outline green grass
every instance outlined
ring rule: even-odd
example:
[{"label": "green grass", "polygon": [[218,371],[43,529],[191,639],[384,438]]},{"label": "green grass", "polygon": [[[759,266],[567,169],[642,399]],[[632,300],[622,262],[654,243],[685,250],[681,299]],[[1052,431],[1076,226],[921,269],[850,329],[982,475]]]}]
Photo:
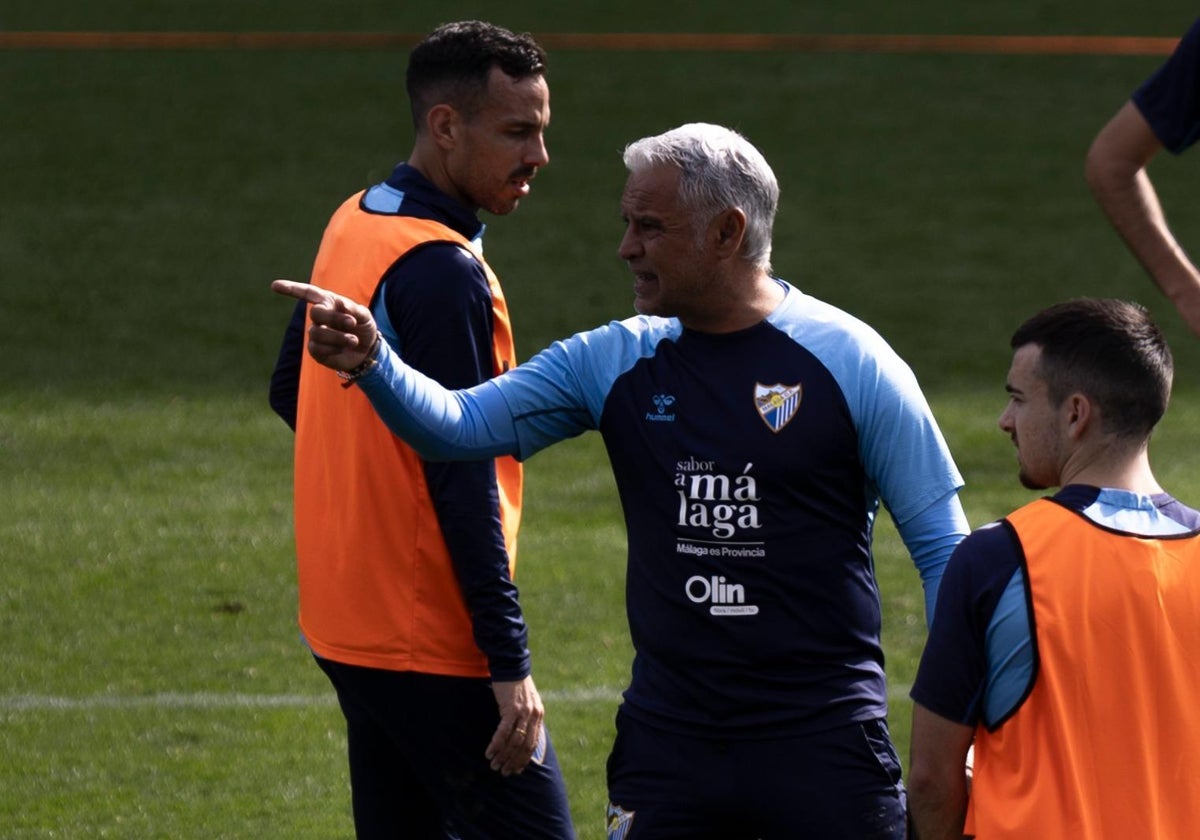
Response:
[{"label": "green grass", "polygon": [[[0,749],[0,833],[10,838],[334,838],[351,836],[340,713],[297,637],[290,520],[290,432],[266,408],[266,384],[289,306],[266,291],[272,277],[306,277],[326,217],[347,193],[384,176],[409,147],[401,84],[404,57],[380,51],[182,52],[0,51],[5,120],[0,156],[8,164],[0,200],[0,303],[5,315],[0,371]],[[1040,305],[1079,293],[1138,297],[1158,313],[1177,351],[1177,395],[1153,449],[1159,478],[1182,498],[1200,504],[1192,438],[1200,418],[1196,344],[1104,224],[1082,181],[1082,157],[1092,134],[1158,60],[1150,57],[582,52],[552,54],[551,160],[519,214],[489,221],[488,257],[506,283],[521,353],[630,311],[629,277],[616,257],[624,143],[696,118],[740,127],[771,159],[784,189],[774,256],[778,274],[872,322],[916,368],[968,482],[962,496],[973,525],[990,521],[1031,497],[1016,484],[1012,446],[997,429],[1011,328]],[[605,756],[631,657],[622,608],[624,534],[603,448],[594,436],[565,443],[531,459],[519,578],[536,666],[582,838],[602,837]],[[820,4],[764,3],[752,8],[700,3],[688,21],[654,7],[536,2],[512,3],[503,22],[537,31],[732,31],[1048,33],[1178,35],[1190,21],[1170,4],[888,4],[859,0],[825,11]],[[490,14],[486,4],[138,2],[48,4],[16,1],[0,12],[4,29],[425,29],[442,19]],[[907,756],[910,684],[924,637],[917,578],[885,515],[876,535],[895,737]],[[1156,162],[1152,173],[1183,241],[1200,241],[1200,164],[1189,158]]]}]

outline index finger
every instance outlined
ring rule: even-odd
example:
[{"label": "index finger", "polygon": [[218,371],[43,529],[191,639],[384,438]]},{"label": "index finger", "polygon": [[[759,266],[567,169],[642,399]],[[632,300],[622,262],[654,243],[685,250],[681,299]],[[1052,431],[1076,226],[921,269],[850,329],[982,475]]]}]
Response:
[{"label": "index finger", "polygon": [[308,283],[303,283],[282,279],[275,279],[271,285],[271,290],[276,293],[313,304],[330,303],[330,298],[328,293],[318,287]]}]

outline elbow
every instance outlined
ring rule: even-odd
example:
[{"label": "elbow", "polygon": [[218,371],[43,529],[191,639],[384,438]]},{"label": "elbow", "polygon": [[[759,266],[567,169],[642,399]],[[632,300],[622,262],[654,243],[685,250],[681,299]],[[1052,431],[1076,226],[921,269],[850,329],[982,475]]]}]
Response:
[{"label": "elbow", "polygon": [[1084,177],[1092,193],[1103,203],[1106,198],[1136,190],[1139,177],[1148,162],[1102,131],[1094,140],[1089,148],[1084,161]]},{"label": "elbow", "polygon": [[[960,836],[966,822],[967,799],[966,786],[959,780],[950,780],[943,774],[929,771],[921,765],[915,763],[906,777],[909,812],[911,816],[915,837],[927,837],[931,833],[939,837]],[[934,826],[943,827],[930,832],[917,830]],[[943,833],[948,828],[950,833]]]},{"label": "elbow", "polygon": [[937,801],[945,797],[944,785],[940,783],[938,777],[930,772],[928,768],[920,763],[914,763],[910,768],[906,776],[905,784],[910,801],[919,802]]},{"label": "elbow", "polygon": [[[1091,192],[1098,198],[1110,191],[1113,184],[1121,179],[1123,167],[1119,166],[1106,149],[1103,135],[1099,135],[1093,142],[1085,156],[1084,167],[1084,178]],[[1131,181],[1134,172],[1130,171],[1123,176]]]}]

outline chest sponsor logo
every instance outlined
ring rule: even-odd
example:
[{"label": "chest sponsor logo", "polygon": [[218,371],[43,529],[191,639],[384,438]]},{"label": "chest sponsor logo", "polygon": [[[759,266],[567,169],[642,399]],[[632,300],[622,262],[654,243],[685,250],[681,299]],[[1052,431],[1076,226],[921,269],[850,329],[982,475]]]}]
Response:
[{"label": "chest sponsor logo", "polygon": [[793,419],[800,405],[803,386],[799,383],[790,386],[779,383],[771,385],[756,383],[754,397],[755,405],[760,417],[772,432],[778,433]]},{"label": "chest sponsor logo", "polygon": [[707,576],[694,575],[685,582],[685,594],[691,602],[698,604],[709,604],[709,614],[720,616],[754,615],[759,612],[759,607],[746,603],[746,595],[744,585],[729,582],[725,576],[717,575]]},{"label": "chest sponsor logo", "polygon": [[675,486],[678,498],[677,526],[701,530],[721,540],[727,540],[742,532],[761,529],[759,506],[760,498],[752,464],[747,462],[741,474],[731,475],[721,472],[714,461],[692,458],[676,462]]}]

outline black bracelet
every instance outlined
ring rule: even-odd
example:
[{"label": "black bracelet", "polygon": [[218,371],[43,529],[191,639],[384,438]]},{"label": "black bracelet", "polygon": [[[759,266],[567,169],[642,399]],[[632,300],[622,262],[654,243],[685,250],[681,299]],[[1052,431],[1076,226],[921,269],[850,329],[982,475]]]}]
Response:
[{"label": "black bracelet", "polygon": [[338,375],[342,380],[342,388],[348,388],[373,368],[378,363],[376,357],[380,342],[380,336],[377,331],[374,340],[364,360],[354,368],[348,371],[337,371]]}]

